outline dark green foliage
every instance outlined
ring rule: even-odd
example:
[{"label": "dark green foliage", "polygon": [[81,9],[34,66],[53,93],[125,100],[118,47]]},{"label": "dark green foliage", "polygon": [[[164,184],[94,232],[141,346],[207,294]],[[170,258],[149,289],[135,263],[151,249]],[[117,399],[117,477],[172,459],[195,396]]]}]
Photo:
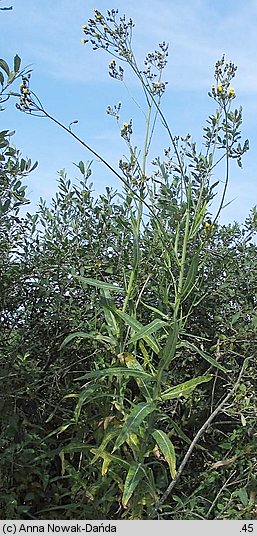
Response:
[{"label": "dark green foliage", "polygon": [[[161,42],[158,50],[147,54],[144,71],[139,70],[131,48],[132,20],[117,16],[117,10],[108,10],[106,16],[94,9],[94,17],[84,29],[87,42],[116,54],[109,66],[109,75],[122,82],[124,70],[115,60],[124,60],[139,80],[146,100],[146,130],[142,154],[133,145],[133,122],[124,123],[119,132],[127,145],[129,157],[119,162],[120,173],[99,157],[121,180],[124,188],[120,194],[107,187],[105,194],[94,200],[90,182],[91,164],[80,161],[77,166],[81,179],[73,185],[63,170],[59,175],[58,191],[50,206],[40,198],[37,213],[21,216],[20,207],[28,204],[22,179],[36,167],[10,145],[8,130],[0,132],[0,379],[0,518],[5,519],[202,519],[254,519],[256,515],[256,437],[256,323],[256,211],[255,207],[244,225],[218,226],[218,217],[223,207],[228,184],[230,159],[236,159],[240,167],[243,154],[248,150],[248,141],[239,145],[242,110],[231,110],[235,92],[230,85],[237,68],[223,57],[215,66],[215,82],[210,93],[219,108],[208,120],[204,133],[203,151],[198,152],[190,136],[173,138],[159,103],[167,85],[162,80],[162,72],[167,62],[167,45]],[[73,132],[47,113],[29,86],[30,75],[20,71],[20,57],[15,55],[13,72],[4,60],[0,60],[1,103],[9,99],[8,87],[22,74],[18,108],[26,113],[47,116],[74,137]],[[157,116],[168,133],[171,147],[149,165],[147,161]],[[224,163],[224,185],[217,214],[212,219],[208,208],[218,183],[211,181],[214,168],[222,159]],[[106,111],[118,120],[121,104]],[[75,136],[82,145],[97,155],[88,145]]]},{"label": "dark green foliage", "polygon": [[[99,293],[93,286],[83,286],[80,280],[71,276],[72,272],[122,286],[122,269],[129,270],[130,252],[133,245],[127,198],[121,204],[110,190],[97,201],[93,200],[88,178],[84,177],[79,186],[72,186],[62,172],[59,179],[59,191],[50,209],[42,200],[37,214],[19,218],[16,203],[27,202],[18,186],[19,200],[11,196],[12,204],[1,220],[1,247],[5,254],[1,260],[1,486],[1,518],[25,519],[119,518],[120,495],[119,480],[126,470],[118,456],[113,461],[107,476],[101,477],[102,456],[91,465],[95,445],[103,436],[103,423],[112,422],[112,380],[102,380],[104,389],[91,384],[89,392],[79,390],[84,381],[76,380],[87,371],[110,366],[116,361],[116,350],[108,341]],[[237,225],[219,228],[212,242],[204,273],[204,289],[206,297],[193,312],[186,338],[211,353],[231,372],[229,377],[217,371],[214,384],[201,385],[187,398],[167,402],[162,430],[168,430],[179,461],[198,429],[226,391],[235,381],[244,357],[255,355],[256,318],[254,298],[256,245],[251,240],[254,213],[242,229]],[[255,394],[256,370],[252,360],[235,398],[203,437],[176,489],[172,509],[164,504],[161,516],[166,519],[224,518],[229,519],[251,518],[253,509],[256,438]],[[142,281],[147,273],[151,275],[143,303],[160,309],[160,314],[171,314],[169,304],[165,302],[167,277],[164,264],[160,262],[155,276],[157,257],[153,257],[153,242],[148,241],[149,223],[145,232],[145,245]],[[175,385],[212,369],[193,350],[180,348],[169,372]],[[165,489],[169,477],[157,458],[152,468],[158,489]],[[136,402],[139,388],[132,378],[120,393],[120,405],[124,394]],[[137,318],[146,325],[155,317],[155,312],[140,304]],[[60,350],[61,343],[70,332],[85,332],[89,338],[75,338]],[[117,438],[115,428],[111,427],[108,448],[110,454]],[[211,469],[216,462],[234,458],[230,464]],[[229,478],[228,483],[215,505],[211,505],[220,489]],[[140,505],[138,515],[144,519],[147,506]],[[74,416],[74,409],[81,391],[83,397]],[[123,419],[117,401],[116,420]],[[146,352],[147,346],[142,341],[139,346]],[[136,489],[141,495],[140,479]],[[121,299],[117,293],[116,304]]]}]

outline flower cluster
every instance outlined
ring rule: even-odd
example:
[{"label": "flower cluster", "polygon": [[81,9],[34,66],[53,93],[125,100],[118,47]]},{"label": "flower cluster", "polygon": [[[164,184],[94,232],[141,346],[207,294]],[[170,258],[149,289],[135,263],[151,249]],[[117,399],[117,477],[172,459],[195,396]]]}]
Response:
[{"label": "flower cluster", "polygon": [[117,20],[118,9],[107,10],[106,17],[98,10],[94,8],[94,18],[89,19],[87,25],[81,26],[85,36],[82,40],[83,45],[89,42],[93,45],[94,50],[102,48],[127,60],[131,53],[130,48],[130,44],[132,36],[132,29],[134,25],[132,19],[126,20],[125,16],[121,17],[118,22]]},{"label": "flower cluster", "polygon": [[211,95],[216,99],[224,101],[225,100],[231,100],[235,98],[236,96],[234,88],[232,87],[227,88],[226,85],[223,84],[223,85],[220,84],[216,86],[213,83],[211,90]]},{"label": "flower cluster", "polygon": [[221,104],[226,104],[230,101],[236,97],[234,88],[230,86],[231,81],[235,76],[237,68],[232,62],[225,62],[225,56],[223,55],[221,59],[216,62],[215,67],[215,71],[214,76],[217,83],[212,85],[211,91],[208,95],[213,97]]},{"label": "flower cluster", "polygon": [[110,63],[109,64],[109,74],[111,77],[121,81],[123,80],[124,70],[121,66],[117,66],[115,59],[112,59]]},{"label": "flower cluster", "polygon": [[107,114],[112,116],[119,120],[120,116],[120,112],[122,105],[122,103],[120,102],[116,105],[112,106],[108,105],[106,111]]},{"label": "flower cluster", "polygon": [[161,82],[161,74],[167,63],[168,51],[168,45],[164,41],[159,44],[159,50],[156,50],[147,54],[144,62],[146,67],[143,73],[146,80],[147,85],[152,94],[162,96],[165,91],[167,82]]},{"label": "flower cluster", "polygon": [[16,107],[21,110],[25,111],[29,111],[31,108],[32,104],[32,100],[30,94],[29,84],[30,74],[26,75],[28,76],[22,76],[22,82],[20,85],[20,97],[19,104],[16,104]]},{"label": "flower cluster", "polygon": [[131,119],[129,123],[124,122],[121,131],[121,137],[125,139],[128,142],[130,142],[130,138],[132,134],[133,130],[132,129],[132,121]]}]

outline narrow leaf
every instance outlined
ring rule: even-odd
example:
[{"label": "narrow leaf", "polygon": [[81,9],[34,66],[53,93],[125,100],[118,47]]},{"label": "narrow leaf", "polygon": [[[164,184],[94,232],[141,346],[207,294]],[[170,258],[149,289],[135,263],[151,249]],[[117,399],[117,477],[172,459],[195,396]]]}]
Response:
[{"label": "narrow leaf", "polygon": [[91,385],[87,385],[85,389],[83,390],[79,396],[77,404],[74,411],[74,418],[76,422],[78,422],[83,405],[92,397],[95,392],[96,388],[96,387],[95,383],[94,385],[90,384]]},{"label": "narrow leaf", "polygon": [[61,349],[67,345],[70,341],[76,338],[88,338],[88,334],[84,332],[75,332],[70,334],[69,334],[60,345],[60,349]]},{"label": "narrow leaf", "polygon": [[122,503],[125,507],[133,494],[140,481],[144,476],[144,474],[141,468],[141,464],[139,463],[133,463],[130,467],[127,474],[124,485],[124,489],[122,499]]},{"label": "narrow leaf", "polygon": [[[118,357],[123,364],[125,362],[128,368],[137,370],[138,371],[145,372],[145,370],[132,353],[125,352],[118,355]],[[151,401],[152,399],[152,389],[149,389],[149,385],[145,379],[146,378],[141,378],[137,376],[135,378],[138,385],[140,389],[141,394],[144,396],[147,401]]]},{"label": "narrow leaf", "polygon": [[170,388],[161,393],[161,399],[164,400],[169,400],[177,398],[181,396],[186,396],[190,394],[197,386],[201,384],[210,381],[212,378],[212,374],[207,374],[209,375],[201,376],[197,377],[176,386]]},{"label": "narrow leaf", "polygon": [[152,435],[156,442],[165,459],[168,464],[170,469],[171,477],[174,478],[176,474],[176,459],[175,450],[173,445],[168,436],[164,431],[160,430],[154,430],[153,434]]},{"label": "narrow leaf", "polygon": [[100,289],[108,290],[117,292],[122,293],[124,293],[124,289],[117,286],[113,284],[102,281],[97,280],[92,278],[88,278],[81,276],[77,276],[75,275],[74,277],[78,278],[81,282],[87,285],[93,286]]},{"label": "narrow leaf", "polygon": [[184,342],[180,343],[180,347],[185,347],[192,350],[196,352],[207,361],[215,367],[222,371],[226,373],[230,372],[229,371],[208,354],[197,347],[194,344],[187,341],[182,341]]},{"label": "narrow leaf", "polygon": [[153,412],[156,408],[153,403],[139,403],[133,408],[130,414],[127,418],[119,435],[116,441],[112,452],[118,449],[126,440],[131,433],[137,432],[139,427],[144,420],[146,416]]},{"label": "narrow leaf", "polygon": [[7,63],[4,61],[6,60],[0,59],[0,68],[2,68],[9,77],[10,71],[10,70]]},{"label": "narrow leaf", "polygon": [[[115,308],[110,308],[113,312],[115,314],[121,318],[122,318],[126,325],[130,327],[137,333],[145,327],[138,321],[137,320],[126,313]],[[158,343],[155,338],[151,335],[150,335],[144,334],[146,335],[141,336],[150,347],[157,355],[160,351],[160,347]]]},{"label": "narrow leaf", "polygon": [[127,377],[125,376],[144,378],[149,381],[153,381],[156,379],[148,373],[144,371],[136,369],[121,367],[110,367],[112,368],[107,368],[90,372],[76,379],[78,380],[87,379],[96,379],[106,377],[117,376],[117,377],[121,376]]},{"label": "narrow leaf", "polygon": [[193,257],[190,265],[188,271],[182,290],[181,296],[184,300],[190,294],[195,286],[196,282],[196,277],[198,269],[199,262],[199,258],[198,253],[193,256]]},{"label": "narrow leaf", "polygon": [[21,58],[16,54],[14,58],[14,70],[16,74],[17,72],[18,74],[19,70],[21,63]]},{"label": "narrow leaf", "polygon": [[104,289],[100,289],[100,293],[102,297],[101,302],[103,309],[109,335],[115,337],[115,343],[119,333],[119,326],[116,320],[115,316],[107,305],[114,305],[110,298],[110,294],[109,290]]},{"label": "narrow leaf", "polygon": [[91,459],[91,464],[94,464],[97,460],[102,455],[110,441],[114,439],[114,437],[117,437],[119,430],[117,429],[109,432],[105,435],[100,445],[97,449],[94,449],[94,456],[92,460]]},{"label": "narrow leaf", "polygon": [[163,326],[167,326],[167,322],[164,321],[159,319],[154,319],[152,322],[147,325],[142,327],[136,334],[132,336],[128,342],[129,343],[127,344],[136,342],[139,339],[141,339],[148,335],[152,335],[151,334],[156,332],[162,328]]},{"label": "narrow leaf", "polygon": [[167,368],[175,356],[178,338],[179,331],[178,322],[174,321],[170,330],[170,332],[167,338],[167,340],[163,350],[162,349],[161,355],[160,368]]}]

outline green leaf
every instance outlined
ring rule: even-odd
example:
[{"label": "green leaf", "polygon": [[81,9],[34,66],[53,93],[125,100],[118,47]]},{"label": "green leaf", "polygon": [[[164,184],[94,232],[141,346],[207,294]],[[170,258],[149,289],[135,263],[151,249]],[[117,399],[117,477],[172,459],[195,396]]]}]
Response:
[{"label": "green leaf", "polygon": [[[118,355],[119,358],[124,360],[126,364],[129,369],[134,369],[138,371],[145,372],[145,370],[135,357],[134,355],[127,352]],[[152,399],[152,389],[149,389],[149,385],[147,381],[143,381],[146,380],[137,376],[135,378],[138,385],[140,389],[140,393],[144,396],[147,401],[151,401]]]},{"label": "green leaf", "polygon": [[208,382],[214,377],[210,374],[206,375],[197,377],[183,383],[170,388],[161,393],[161,399],[164,400],[169,400],[177,398],[181,396],[186,396],[190,394],[197,386],[203,383]]},{"label": "green leaf", "polygon": [[178,322],[174,321],[170,330],[170,332],[167,338],[167,340],[163,350],[161,352],[161,359],[159,367],[162,369],[167,368],[175,356],[178,338],[179,330]]},{"label": "green leaf", "polygon": [[59,408],[61,405],[63,400],[70,398],[79,398],[79,395],[75,393],[71,393],[69,394],[64,396],[56,406],[49,416],[48,417],[45,422],[48,423],[51,421],[56,412]]},{"label": "green leaf", "polygon": [[79,168],[82,174],[85,175],[85,166],[83,161],[80,161],[78,165]]},{"label": "green leaf", "polygon": [[92,385],[87,385],[85,389],[83,390],[79,396],[77,404],[74,411],[74,418],[76,422],[78,422],[80,415],[82,407],[88,400],[89,399],[91,399],[96,389],[96,385],[94,384],[95,385],[90,384]]},{"label": "green leaf", "polygon": [[75,275],[74,277],[78,279],[83,283],[87,285],[93,286],[97,288],[107,290],[114,291],[120,293],[124,293],[124,289],[113,284],[97,280],[97,279],[82,277],[84,276],[79,276]]},{"label": "green leaf", "polygon": [[[137,333],[142,330],[143,330],[144,326],[134,318],[124,312],[112,307],[109,308],[113,311],[114,315],[115,314],[124,320],[125,323],[130,327]],[[158,343],[155,338],[151,335],[144,334],[146,335],[141,336],[150,347],[157,355],[160,351],[160,347]]]},{"label": "green leaf", "polygon": [[147,325],[142,327],[137,333],[132,336],[128,342],[128,344],[130,343],[134,343],[139,339],[144,339],[146,335],[147,336],[152,334],[159,330],[164,326],[167,326],[167,322],[164,321],[159,319],[154,319],[152,322]]},{"label": "green leaf", "polygon": [[34,171],[38,165],[38,161],[35,161],[35,162],[32,167],[31,166],[30,172]]},{"label": "green leaf", "polygon": [[15,73],[18,73],[20,68],[21,62],[21,58],[16,54],[14,58],[14,69]]},{"label": "green leaf", "polygon": [[110,294],[109,290],[101,289],[100,288],[100,293],[102,297],[101,301],[101,305],[102,305],[107,325],[108,333],[110,336],[114,337],[115,341],[115,345],[117,343],[117,339],[119,335],[119,326],[116,320],[115,316],[110,309],[109,305],[113,304],[114,307],[114,302],[110,299]]},{"label": "green leaf", "polygon": [[154,307],[147,304],[141,300],[140,301],[144,307],[145,307],[150,310],[151,310],[156,313],[158,314],[164,319],[168,321],[169,320],[169,316],[166,314],[165,314],[160,310]]},{"label": "green leaf", "polygon": [[236,494],[239,498],[243,506],[245,507],[247,506],[249,502],[249,498],[247,492],[245,488],[239,488],[241,489],[237,490]]},{"label": "green leaf", "polygon": [[138,432],[139,427],[144,420],[146,416],[153,412],[156,408],[155,404],[151,403],[140,403],[135,405],[132,410],[130,414],[127,418],[119,435],[116,441],[112,452],[118,449],[126,440],[130,434],[134,432]]},{"label": "green leaf", "polygon": [[11,71],[10,72],[8,76],[8,84],[10,84],[15,80],[16,74],[15,72]]},{"label": "green leaf", "polygon": [[222,371],[226,373],[229,373],[229,371],[219,363],[215,359],[210,356],[205,352],[200,349],[194,345],[194,344],[187,341],[182,341],[179,346],[182,347],[184,347],[192,350],[196,352],[207,361],[215,367]]},{"label": "green leaf", "polygon": [[107,343],[112,345],[116,343],[116,339],[115,339],[111,337],[102,335],[103,334],[93,332],[93,333],[78,332],[74,332],[74,333],[68,335],[64,340],[60,346],[60,350],[61,349],[66,346],[69,342],[75,338],[79,338],[92,339],[106,342]]},{"label": "green leaf", "polygon": [[69,334],[60,345],[60,349],[61,349],[67,345],[70,341],[76,338],[90,338],[90,334],[88,334],[84,332],[76,332]]},{"label": "green leaf", "polygon": [[122,503],[125,507],[133,494],[140,481],[144,476],[144,474],[141,468],[141,464],[134,462],[130,467],[127,474],[124,485],[124,489],[122,499]]},{"label": "green leaf", "polygon": [[170,469],[171,477],[174,478],[176,474],[176,459],[175,450],[173,445],[168,436],[164,431],[160,430],[153,430],[155,431],[151,433],[156,442],[165,459],[168,464]]},{"label": "green leaf", "polygon": [[196,277],[198,269],[199,261],[199,257],[197,252],[193,257],[190,265],[188,271],[184,284],[182,289],[181,296],[184,300],[187,298],[194,288],[196,283]]},{"label": "green leaf", "polygon": [[87,379],[96,379],[105,377],[116,376],[129,376],[138,378],[145,378],[146,380],[153,381],[156,379],[148,373],[142,370],[135,369],[122,367],[110,367],[112,368],[107,368],[90,372],[76,379],[78,380]]},{"label": "green leaf", "polygon": [[90,463],[93,464],[97,461],[99,457],[101,457],[107,446],[109,442],[113,439],[118,435],[119,431],[118,429],[114,430],[110,430],[112,431],[106,433],[100,445],[97,449],[94,449],[94,456]]},{"label": "green leaf", "polygon": [[[115,462],[118,464],[118,467],[123,467],[128,470],[130,464],[122,458],[118,456],[111,454],[107,451],[102,451],[100,452],[99,453],[99,457],[104,459],[105,460],[106,459],[110,462],[108,463]],[[89,451],[92,452],[94,454],[96,454],[98,449],[93,448]]]},{"label": "green leaf", "polygon": [[9,77],[10,71],[10,70],[7,63],[4,61],[6,60],[0,59],[0,68],[2,68]]}]

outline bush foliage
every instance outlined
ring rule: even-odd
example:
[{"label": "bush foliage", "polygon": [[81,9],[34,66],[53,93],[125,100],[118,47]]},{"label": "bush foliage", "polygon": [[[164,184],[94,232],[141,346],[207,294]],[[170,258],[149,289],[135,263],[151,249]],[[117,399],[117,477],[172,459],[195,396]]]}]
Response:
[{"label": "bush foliage", "polygon": [[[224,206],[231,159],[241,165],[241,158],[248,148],[248,142],[240,143],[241,110],[234,107],[235,92],[231,84],[236,72],[235,66],[223,58],[216,63],[213,84],[209,94],[216,108],[204,127],[202,147],[199,151],[190,136],[174,137],[162,111],[161,100],[167,86],[162,74],[167,62],[168,49],[165,43],[146,57],[144,70],[139,69],[131,45],[133,22],[112,10],[105,16],[95,9],[94,16],[83,28],[83,41],[114,55],[108,67],[110,76],[123,82],[124,65],[132,69],[140,84],[145,98],[145,133],[141,151],[133,146],[133,120],[120,124],[121,104],[108,108],[107,112],[115,118],[128,151],[115,173],[124,185],[121,193],[108,188],[95,200],[91,182],[91,162],[78,162],[80,180],[73,185],[62,170],[59,175],[58,191],[50,206],[41,198],[35,214],[20,215],[20,207],[28,203],[22,179],[36,167],[11,146],[9,131],[0,132],[0,281],[1,329],[0,336],[1,416],[0,439],[0,519],[256,519],[256,379],[256,285],[256,244],[253,239],[257,226],[257,213],[254,207],[244,224],[219,225],[219,215]],[[21,76],[17,107],[25,113],[45,116],[56,122],[72,136],[73,132],[48,114],[30,87],[30,71],[20,69],[20,58],[16,55],[12,71],[4,60],[0,60],[1,103],[10,97],[9,86]],[[152,158],[155,124],[159,119],[167,135],[169,147],[164,149],[163,155]],[[217,163],[224,163],[224,185],[217,214],[211,214],[211,203],[219,186],[214,176]],[[83,141],[76,139],[93,152]]]}]

